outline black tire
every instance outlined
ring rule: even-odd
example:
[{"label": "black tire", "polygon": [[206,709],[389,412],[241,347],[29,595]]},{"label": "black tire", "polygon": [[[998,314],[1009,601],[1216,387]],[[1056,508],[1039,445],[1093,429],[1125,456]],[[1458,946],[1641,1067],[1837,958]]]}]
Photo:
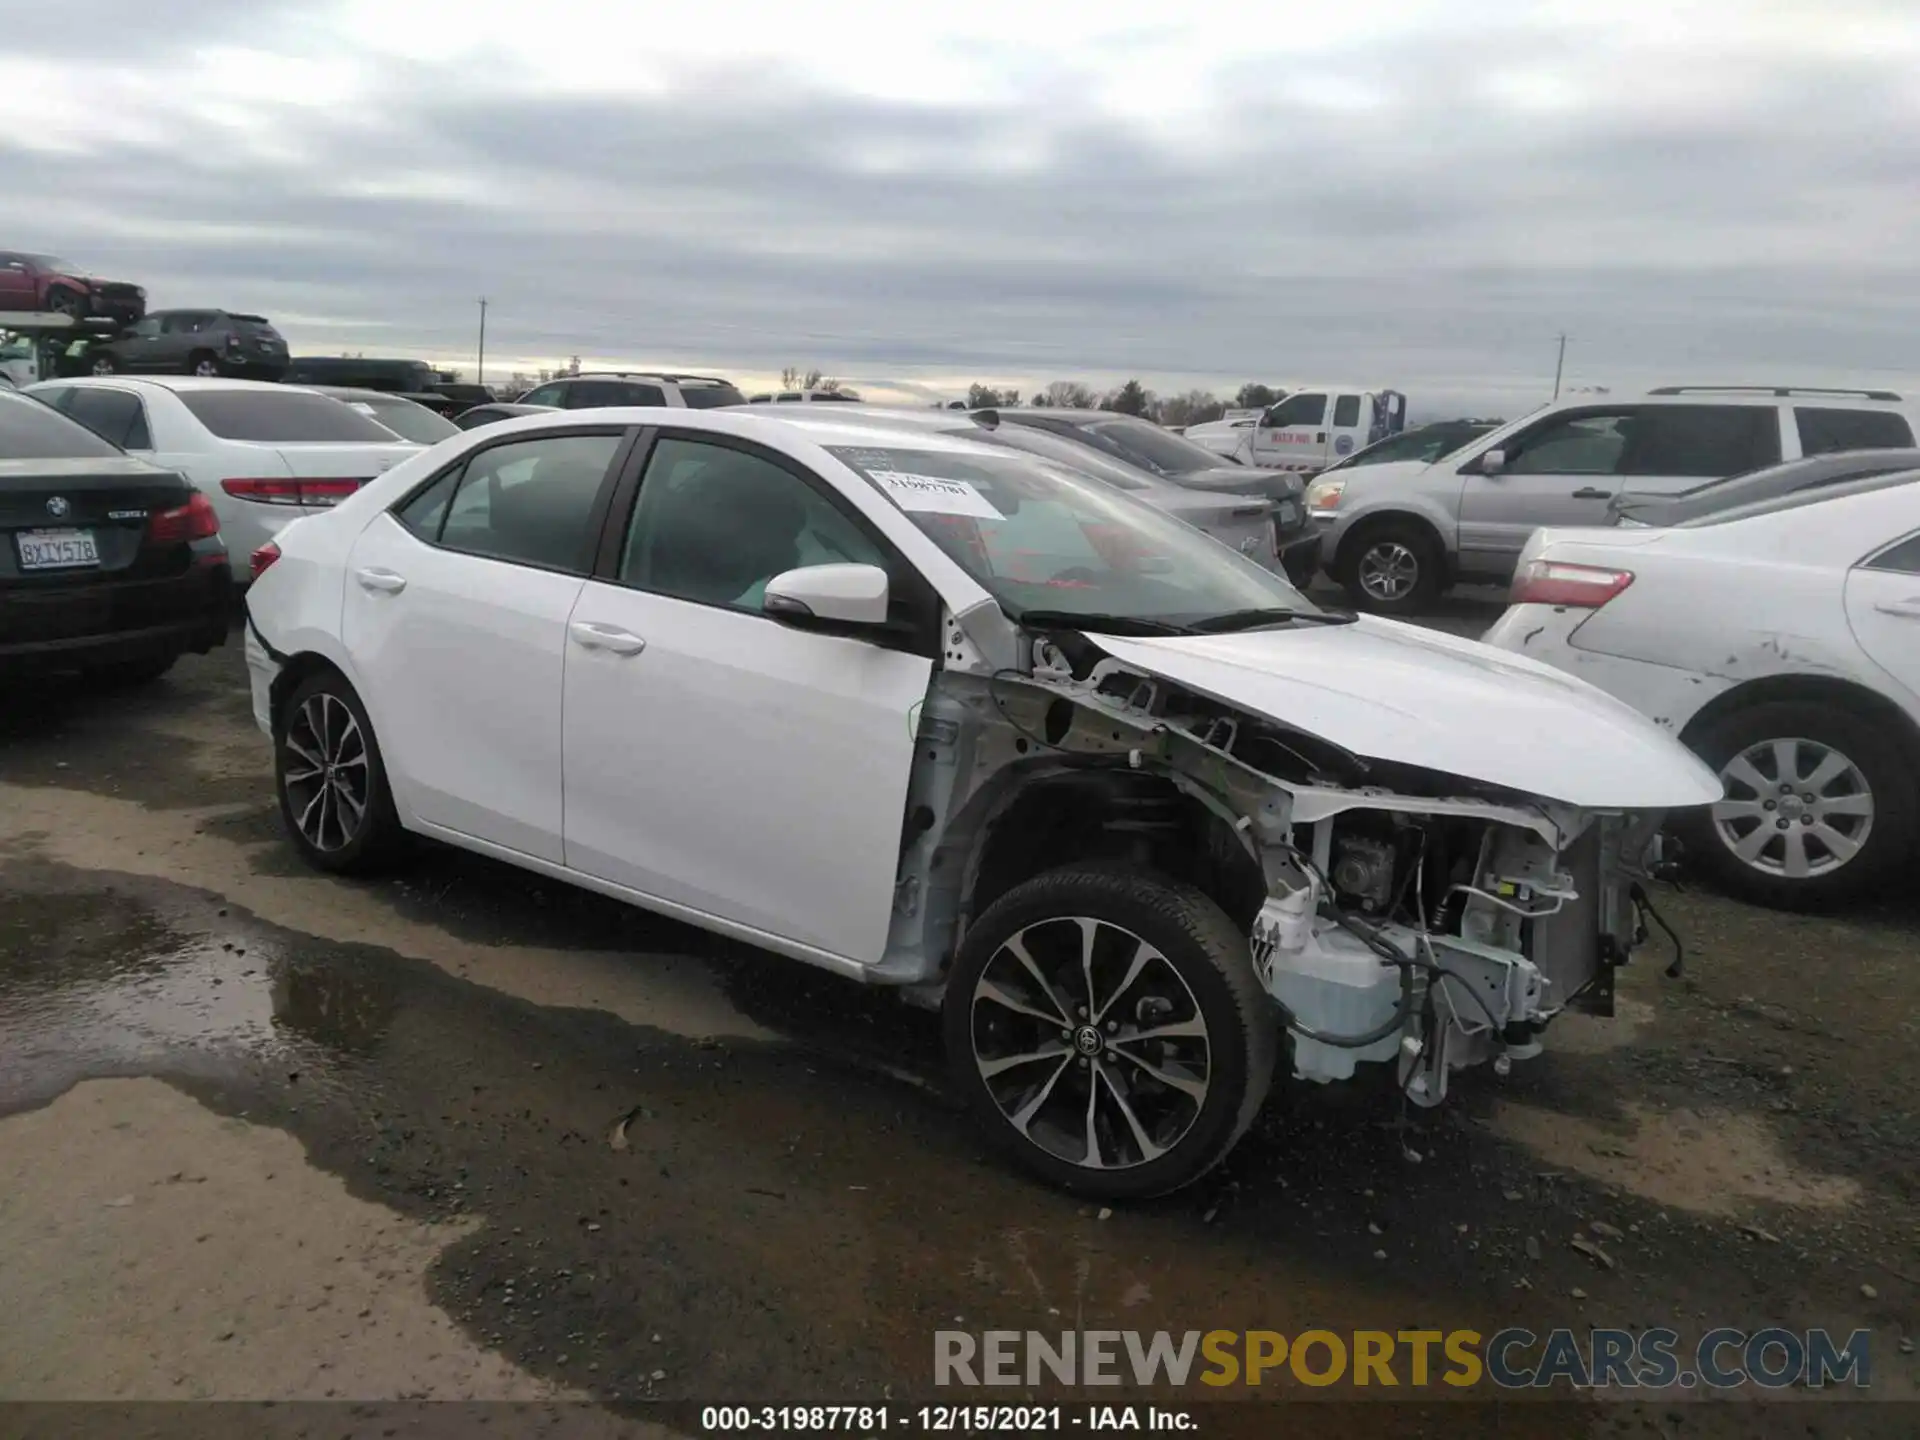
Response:
[{"label": "black tire", "polygon": [[[1441,548],[1424,525],[1409,519],[1390,517],[1362,524],[1340,547],[1335,576],[1357,608],[1390,617],[1424,612],[1446,587],[1445,560]],[[1388,590],[1389,575],[1397,579],[1399,588]]]},{"label": "black tire", "polygon": [[[1888,722],[1870,720],[1840,706],[1814,701],[1775,701],[1736,710],[1689,739],[1690,745],[1727,785],[1727,803],[1684,813],[1674,821],[1690,858],[1724,890],[1751,902],[1779,909],[1818,911],[1879,888],[1913,852],[1919,808],[1913,767]],[[1795,742],[1795,769],[1805,776],[1828,755],[1836,755],[1851,769],[1825,781],[1820,790],[1780,791],[1775,742]],[[1754,861],[1745,860],[1731,847],[1770,828],[1774,833]],[[1798,878],[1785,872],[1794,847],[1787,838],[1804,830],[1796,845],[1811,872]],[[1860,847],[1846,859],[1822,837],[1828,831]],[[1743,759],[1764,785],[1728,769]],[[1854,792],[1863,789],[1870,812],[1861,826],[1862,802]],[[1750,801],[1758,813],[1733,810]],[[1806,794],[1816,794],[1817,809],[1806,804]]]},{"label": "black tire", "polygon": [[[1281,1021],[1254,974],[1246,938],[1207,895],[1154,872],[1111,866],[1068,866],[1027,881],[1001,897],[969,928],[949,977],[944,1002],[944,1041],[954,1083],[983,1130],[1012,1160],[1063,1190],[1109,1201],[1144,1199],[1187,1186],[1218,1164],[1241,1138],[1268,1095],[1278,1054]],[[1096,996],[1083,1008],[1058,987],[1046,993],[1006,943],[1015,936],[1051,983],[1056,973]],[[1098,922],[1091,984],[1081,982],[1081,917]],[[982,1067],[1022,1053],[1029,1040],[1043,1058],[1006,1067],[991,1084]],[[1129,1040],[1129,1034],[1187,1025],[1198,1019],[1206,1034]],[[1160,954],[1127,983],[1133,956],[1142,940]],[[1019,1011],[977,992],[990,983],[998,995],[1050,1008]],[[1088,1093],[1098,1086],[1092,1151],[1084,1141]],[[1065,1008],[1093,1010],[1064,1028],[1055,1023]]]},{"label": "black tire", "polygon": [[[372,873],[391,860],[400,848],[403,836],[373,729],[358,696],[342,676],[330,670],[313,674],[297,685],[275,716],[274,741],[276,790],[288,833],[308,864],[340,874]],[[352,722],[352,732],[339,723],[343,714]],[[316,759],[323,768],[314,774]]]},{"label": "black tire", "polygon": [[67,289],[60,289],[50,293],[48,300],[48,309],[53,313],[67,315],[77,320],[87,318],[90,312],[90,302],[86,295]]},{"label": "black tire", "polygon": [[192,353],[187,359],[185,374],[197,376],[211,377],[223,376],[226,372],[217,355],[210,351],[200,350]]},{"label": "black tire", "polygon": [[179,658],[177,654],[168,654],[87,667],[85,674],[90,681],[103,686],[117,688],[130,688],[155,682],[170,670]]}]

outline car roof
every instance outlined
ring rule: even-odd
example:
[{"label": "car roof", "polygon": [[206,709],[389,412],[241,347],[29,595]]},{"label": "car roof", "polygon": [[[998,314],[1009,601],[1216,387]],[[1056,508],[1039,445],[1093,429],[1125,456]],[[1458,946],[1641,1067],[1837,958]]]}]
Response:
[{"label": "car roof", "polygon": [[43,383],[95,387],[130,386],[188,393],[200,393],[220,391],[252,391],[318,394],[323,393],[313,387],[286,383],[210,377],[151,375],[131,376],[116,374],[108,376],[86,376],[64,377]]},{"label": "car roof", "polygon": [[420,408],[427,409],[400,392],[374,390],[360,387],[352,387],[317,385],[309,386],[290,386],[275,384],[273,388],[284,389],[307,390],[334,398],[361,401],[395,401]]},{"label": "car roof", "polygon": [[583,372],[575,375],[559,376],[541,384],[564,383],[578,380],[601,379],[615,379],[688,386],[725,386],[733,383],[719,377],[658,372],[604,371]]}]

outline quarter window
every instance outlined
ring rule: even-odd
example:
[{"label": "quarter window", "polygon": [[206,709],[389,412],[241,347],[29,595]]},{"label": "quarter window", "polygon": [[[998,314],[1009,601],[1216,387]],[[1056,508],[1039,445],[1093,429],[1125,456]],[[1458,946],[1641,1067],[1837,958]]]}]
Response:
[{"label": "quarter window", "polygon": [[1894,411],[1796,407],[1794,413],[1803,452],[1807,456],[1859,449],[1890,448],[1908,448],[1914,445],[1913,431],[1905,417]]},{"label": "quarter window", "polygon": [[443,514],[436,515],[435,485],[404,509],[400,518],[412,528],[436,524],[441,546],[478,556],[581,574],[587,571],[595,538],[592,525],[595,502],[620,442],[619,434],[547,436],[485,448],[468,460]]},{"label": "quarter window", "polygon": [[797,475],[755,454],[699,441],[665,437],[655,447],[643,477],[618,575],[623,584],[675,598],[759,613],[767,583],[786,570],[827,563],[888,564],[884,551],[856,522]]},{"label": "quarter window", "polygon": [[1632,418],[1630,412],[1604,414],[1589,412],[1552,419],[1517,440],[1508,451],[1503,471],[1516,474],[1616,474],[1626,442],[1626,432]]}]

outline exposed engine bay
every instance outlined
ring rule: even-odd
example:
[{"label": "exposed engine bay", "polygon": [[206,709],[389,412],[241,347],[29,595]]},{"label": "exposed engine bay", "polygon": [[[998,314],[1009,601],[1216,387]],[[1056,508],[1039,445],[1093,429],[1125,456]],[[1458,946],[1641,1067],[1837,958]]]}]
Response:
[{"label": "exposed engine bay", "polygon": [[[1614,971],[1646,935],[1641,884],[1661,820],[1659,812],[1586,810],[1454,776],[1351,754],[1335,743],[1120,663],[1086,637],[1066,632],[1021,637],[1026,664],[986,667],[954,625],[948,667],[937,675],[922,714],[896,914],[885,968],[899,983],[929,985],[969,918],[993,898],[994,845],[1047,817],[1030,799],[1037,787],[1095,815],[1096,837],[1075,830],[1077,842],[1121,859],[1200,872],[1246,935],[1258,978],[1285,1018],[1297,1077],[1322,1083],[1349,1078],[1361,1063],[1392,1065],[1409,1100],[1427,1106],[1443,1101],[1452,1071],[1491,1060],[1497,1071],[1539,1053],[1547,1025],[1569,1007],[1611,1015]],[[1202,815],[1204,831],[1177,819],[1178,810]]]}]

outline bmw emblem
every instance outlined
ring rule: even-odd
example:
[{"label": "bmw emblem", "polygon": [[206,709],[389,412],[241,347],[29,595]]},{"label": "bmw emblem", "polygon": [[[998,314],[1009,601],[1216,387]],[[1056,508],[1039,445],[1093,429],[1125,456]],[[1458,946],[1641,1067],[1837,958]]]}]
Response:
[{"label": "bmw emblem", "polygon": [[50,516],[56,519],[63,519],[69,515],[71,508],[70,502],[66,498],[58,496],[52,496],[46,502],[46,508]]}]

